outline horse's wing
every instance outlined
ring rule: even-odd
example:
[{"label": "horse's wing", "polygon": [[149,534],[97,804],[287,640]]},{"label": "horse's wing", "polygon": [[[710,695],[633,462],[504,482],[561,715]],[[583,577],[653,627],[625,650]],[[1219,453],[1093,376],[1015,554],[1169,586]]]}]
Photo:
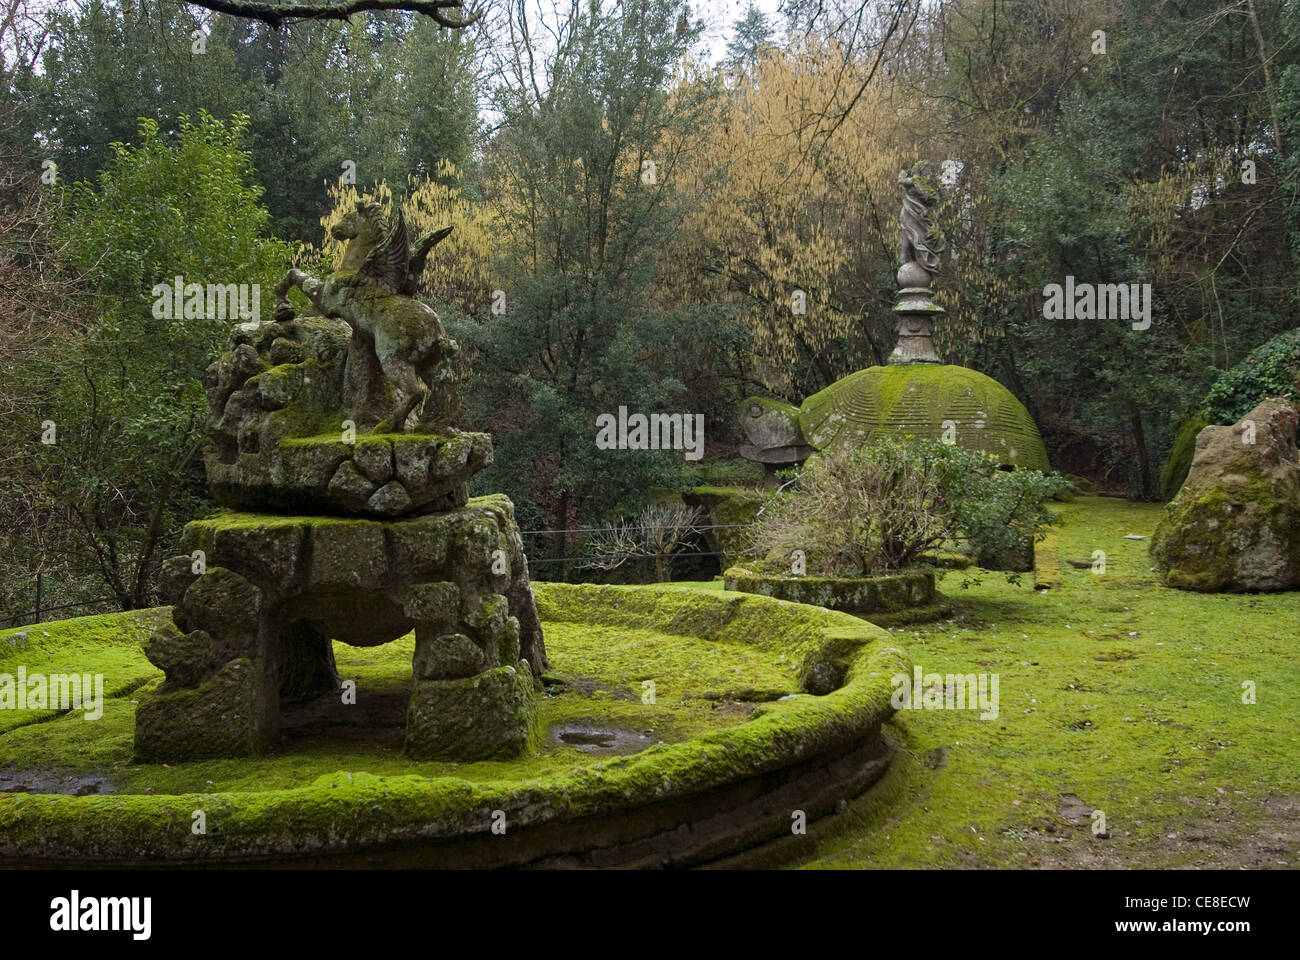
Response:
[{"label": "horse's wing", "polygon": [[418,241],[415,248],[410,254],[405,287],[402,292],[409,296],[415,296],[416,286],[423,271],[429,253],[433,247],[452,232],[453,227],[449,226],[440,230],[427,234]]},{"label": "horse's wing", "polygon": [[377,284],[394,293],[401,293],[405,288],[409,266],[409,254],[408,235],[403,214],[399,206],[397,220],[387,237],[368,254],[357,274],[357,281]]}]

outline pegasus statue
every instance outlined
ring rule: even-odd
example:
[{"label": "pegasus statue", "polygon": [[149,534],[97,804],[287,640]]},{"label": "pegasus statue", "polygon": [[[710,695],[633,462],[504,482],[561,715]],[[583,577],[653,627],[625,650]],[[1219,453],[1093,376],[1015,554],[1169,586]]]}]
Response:
[{"label": "pegasus statue", "polygon": [[431,249],[452,232],[451,226],[427,234],[411,246],[403,213],[387,219],[376,201],[360,200],[331,231],[334,238],[347,242],[339,268],[322,280],[293,268],[276,287],[275,321],[284,322],[294,319],[294,309],[288,298],[289,288],[297,286],[322,316],[345,321],[352,330],[346,368],[347,394],[358,428],[377,432],[407,432],[415,426],[425,429],[445,425],[454,399],[454,358],[459,349],[455,340],[447,336],[435,311],[415,298],[416,287]]}]

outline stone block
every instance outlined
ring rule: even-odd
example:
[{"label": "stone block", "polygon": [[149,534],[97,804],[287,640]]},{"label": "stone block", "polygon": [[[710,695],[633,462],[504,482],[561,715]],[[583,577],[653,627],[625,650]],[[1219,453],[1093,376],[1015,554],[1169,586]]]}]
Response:
[{"label": "stone block", "polygon": [[532,677],[526,665],[502,666],[465,679],[417,681],[414,685],[407,716],[406,753],[413,758],[466,761],[515,758],[525,752],[533,735],[535,706]]}]

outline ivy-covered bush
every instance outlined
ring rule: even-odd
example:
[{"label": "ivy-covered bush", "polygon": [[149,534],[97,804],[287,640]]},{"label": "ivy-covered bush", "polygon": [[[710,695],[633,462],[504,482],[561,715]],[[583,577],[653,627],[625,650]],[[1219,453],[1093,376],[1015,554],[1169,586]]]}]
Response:
[{"label": "ivy-covered bush", "polygon": [[978,555],[1007,555],[1054,518],[1043,503],[1067,483],[1058,475],[1029,470],[1003,471],[991,455],[936,441],[888,437],[865,447],[843,444],[811,457],[794,491],[773,497],[756,520],[753,533],[755,551],[768,559],[760,567],[789,569],[793,551],[803,551],[808,575],[873,576],[918,565],[922,554],[963,538]]},{"label": "ivy-covered bush", "polygon": [[1207,394],[1207,405],[1211,422],[1226,425],[1236,423],[1267,396],[1282,396],[1294,400],[1297,394],[1297,378],[1300,374],[1300,327],[1272,338],[1249,353],[1244,360],[1221,375]]}]

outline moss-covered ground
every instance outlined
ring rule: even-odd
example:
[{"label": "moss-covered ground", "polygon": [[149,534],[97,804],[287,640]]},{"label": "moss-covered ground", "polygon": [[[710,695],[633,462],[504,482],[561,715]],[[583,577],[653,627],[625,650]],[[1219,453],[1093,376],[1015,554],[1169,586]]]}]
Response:
[{"label": "moss-covered ground", "polygon": [[[140,696],[161,681],[161,674],[139,651],[150,624],[165,610],[46,623],[27,630],[28,646],[20,651],[0,637],[0,673],[16,673],[19,663],[31,674],[74,671],[105,674],[104,717],[91,723],[79,712],[0,710],[0,793],[31,771],[44,791],[52,784],[89,785],[94,792],[178,794],[277,790],[297,787],[340,769],[377,774],[453,775],[471,781],[533,779],[593,764],[603,752],[628,752],[660,742],[672,743],[745,721],[756,705],[797,690],[792,660],[782,653],[635,628],[560,622],[543,624],[552,664],[539,705],[539,737],[533,755],[516,761],[461,764],[410,761],[401,752],[414,642],[412,635],[382,646],[360,648],[334,643],[340,679],[356,681],[357,703],[349,706],[333,696],[285,711],[283,740],[264,757],[153,765],[132,762],[135,707]],[[613,729],[623,734],[605,746],[598,734]],[[561,731],[574,731],[579,739],[572,746],[557,738]]]},{"label": "moss-covered ground", "polygon": [[[906,751],[886,787],[836,818],[816,824],[799,860],[807,866],[839,868],[1296,867],[1300,855],[1300,592],[1260,595],[1205,595],[1164,588],[1151,570],[1146,546],[1163,507],[1088,496],[1059,507],[1060,589],[1035,592],[1031,576],[1015,587],[998,574],[984,573],[980,585],[961,590],[961,573],[949,573],[944,591],[956,601],[953,617],[893,631],[900,644],[926,673],[998,673],[1000,716],[986,721],[970,710],[904,710],[885,729]],[[1104,813],[1106,838],[1093,835],[1094,811]],[[1105,552],[1105,574],[1093,572],[1094,550]],[[1246,683],[1253,684],[1255,703],[1243,703]]]},{"label": "moss-covered ground", "polygon": [[[956,606],[948,619],[892,632],[924,673],[997,674],[1000,715],[984,721],[972,710],[902,710],[885,730],[904,750],[883,783],[840,815],[814,822],[793,850],[793,863],[829,868],[1286,867],[1300,862],[1300,737],[1294,699],[1300,688],[1300,594],[1218,595],[1176,591],[1159,585],[1146,550],[1162,507],[1087,496],[1058,507],[1059,588],[1036,592],[1032,575],[1012,586],[999,573],[952,572],[942,587]],[[409,762],[399,752],[412,640],[366,649],[336,646],[341,675],[358,682],[356,715],[302,713],[286,725],[286,739],[268,758],[147,767],[130,763],[134,701],[159,675],[138,652],[153,611],[31,626],[24,649],[0,633],[0,669],[103,671],[110,699],[98,723],[73,715],[0,713],[0,781],[8,769],[55,769],[59,776],[102,776],[121,792],[167,793],[266,790],[305,783],[340,770],[514,780],[589,767],[600,758],[549,739],[520,762],[460,765]],[[672,741],[744,721],[755,704],[795,688],[791,670],[778,647],[690,639],[639,628],[635,591],[624,624],[580,627],[555,602],[545,624],[553,663],[542,722],[620,726],[650,738]],[[645,680],[655,680],[656,703],[641,703]],[[1105,572],[1094,572],[1097,551],[1105,551]],[[789,844],[771,859],[791,863]],[[961,588],[971,573],[982,582]]]}]

